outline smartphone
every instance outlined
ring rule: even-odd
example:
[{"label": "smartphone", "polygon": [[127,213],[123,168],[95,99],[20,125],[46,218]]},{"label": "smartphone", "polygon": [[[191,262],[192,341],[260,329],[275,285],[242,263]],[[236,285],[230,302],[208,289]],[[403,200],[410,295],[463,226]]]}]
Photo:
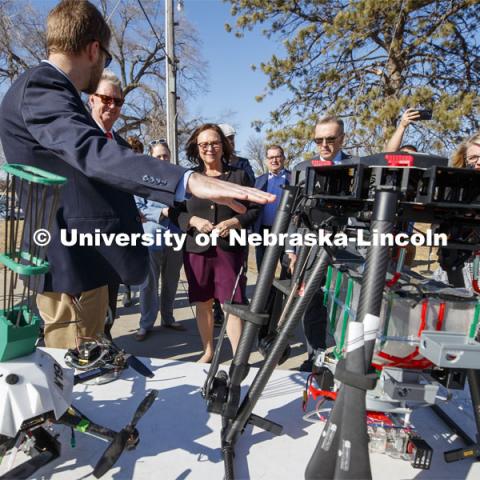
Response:
[{"label": "smartphone", "polygon": [[424,109],[422,110],[417,110],[420,115],[418,119],[416,120],[431,120],[432,118],[432,110],[430,109]]}]

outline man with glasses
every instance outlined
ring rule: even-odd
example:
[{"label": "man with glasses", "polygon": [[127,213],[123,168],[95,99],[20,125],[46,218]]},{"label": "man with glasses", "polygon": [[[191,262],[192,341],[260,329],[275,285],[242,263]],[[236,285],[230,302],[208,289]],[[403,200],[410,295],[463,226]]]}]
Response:
[{"label": "man with glasses", "polygon": [[[314,140],[317,150],[317,155],[311,160],[302,162],[293,168],[292,177],[297,185],[305,181],[305,170],[312,165],[312,161],[324,161],[325,165],[357,162],[358,158],[343,152],[342,148],[345,137],[344,122],[335,116],[326,116],[319,119],[315,127]],[[323,302],[323,296],[320,288],[308,306],[303,319],[303,326],[308,356],[298,370],[311,372],[313,367],[315,357],[326,348],[327,334],[327,312]],[[287,247],[286,251],[290,259],[290,270],[293,270],[296,260],[294,249]],[[290,227],[289,232],[294,234],[296,227]]]},{"label": "man with glasses", "polygon": [[[108,283],[121,281],[128,284],[139,284],[144,280],[147,268],[148,249],[133,242],[127,247],[101,245],[89,247],[65,247],[60,240],[60,229],[92,234],[99,230],[103,233],[142,235],[142,230],[132,193],[171,205],[175,200],[182,201],[188,193],[225,204],[242,213],[246,208],[235,199],[265,203],[274,200],[271,196],[249,188],[209,178],[148,156],[136,154],[130,149],[108,139],[87,110],[80,93],[95,94],[103,71],[112,59],[108,51],[111,34],[109,26],[94,5],[86,0],[62,0],[48,15],[46,37],[48,60],[20,75],[4,96],[0,109],[0,135],[7,162],[36,166],[67,178],[68,184],[63,190],[55,215],[47,254],[50,270],[42,279],[37,303],[45,325],[45,342],[48,347],[74,348],[80,337],[92,337],[103,331],[108,302]],[[46,208],[51,208],[52,198],[48,196]]]},{"label": "man with glasses", "polygon": [[[89,96],[88,103],[90,107],[92,116],[96,123],[108,139],[113,140],[123,146],[127,147],[130,145],[124,139],[113,130],[113,126],[120,116],[122,106],[124,102],[121,81],[111,70],[104,69],[95,93]],[[120,284],[117,280],[108,284],[109,305],[111,318],[107,318],[105,329],[105,334],[110,335],[110,331],[116,316],[117,298]],[[111,56],[107,56],[106,63],[110,63]]]},{"label": "man with glasses", "polygon": [[113,132],[113,126],[120,116],[122,106],[124,102],[121,83],[117,76],[109,70],[104,69],[95,93],[90,96],[88,101],[93,119],[109,139],[115,139],[120,145],[129,146],[129,144],[118,135]]},{"label": "man with glasses", "polygon": [[[182,251],[175,250],[172,246],[160,244],[149,247],[149,269],[146,279],[140,286],[140,309],[141,315],[138,330],[135,335],[136,341],[144,341],[153,328],[160,310],[160,325],[165,328],[177,331],[187,331],[182,324],[176,322],[174,316],[174,303],[183,262]],[[181,234],[181,230],[168,219],[168,205],[139,197],[135,197],[137,207],[144,218],[143,228],[146,233],[151,233],[155,238],[162,237],[159,243],[163,242],[164,233],[170,232],[176,234]],[[171,153],[166,140],[160,139],[149,142],[149,152],[151,156],[162,161],[171,162]],[[160,285],[160,302],[159,299],[159,283]]]},{"label": "man with glasses", "polygon": [[[282,186],[289,185],[290,179],[290,172],[284,168],[285,160],[285,156],[283,148],[279,145],[270,145],[266,151],[266,164],[268,172],[258,177],[255,183],[255,187],[259,189],[276,195],[275,202],[263,207],[257,220],[254,229],[255,233],[269,232],[273,224],[280,201],[282,193]],[[257,268],[259,271],[262,262],[266,247],[262,245],[256,246],[256,258]]]}]

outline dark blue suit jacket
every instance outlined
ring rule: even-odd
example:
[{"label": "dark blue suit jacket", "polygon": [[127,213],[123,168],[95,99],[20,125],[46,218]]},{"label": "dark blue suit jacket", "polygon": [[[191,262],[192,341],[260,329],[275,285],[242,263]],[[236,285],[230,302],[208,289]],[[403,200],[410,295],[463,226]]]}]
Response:
[{"label": "dark blue suit jacket", "polygon": [[[46,253],[51,267],[40,289],[74,294],[119,280],[127,284],[138,284],[145,278],[147,269],[147,250],[143,247],[77,247],[65,247],[60,243],[59,228],[74,229],[83,233],[94,233],[96,228],[106,233],[143,233],[132,193],[154,200],[172,205],[177,185],[184,175],[184,169],[132,151],[125,142],[116,138],[117,142],[108,140],[91,117],[73,84],[52,66],[44,62],[20,76],[6,94],[0,108],[0,136],[7,161],[35,166],[66,177],[68,181],[62,190],[52,229],[52,240]],[[47,210],[52,201],[50,196],[47,200]]]}]

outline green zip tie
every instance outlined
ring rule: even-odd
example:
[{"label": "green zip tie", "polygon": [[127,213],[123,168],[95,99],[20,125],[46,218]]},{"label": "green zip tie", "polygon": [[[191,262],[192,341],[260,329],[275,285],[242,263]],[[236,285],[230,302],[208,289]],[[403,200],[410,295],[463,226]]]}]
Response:
[{"label": "green zip tie", "polygon": [[353,278],[348,278],[347,291],[345,303],[345,310],[343,315],[343,319],[340,340],[339,344],[335,347],[334,352],[335,357],[338,359],[342,358],[342,353],[345,341],[346,334],[348,323],[350,313],[354,282]]},{"label": "green zip tie", "polygon": [[75,430],[84,433],[86,432],[90,424],[89,420],[83,419],[75,426]]},{"label": "green zip tie", "polygon": [[36,183],[50,186],[57,185],[62,185],[68,182],[66,178],[43,170],[39,168],[31,166],[18,164],[6,164],[1,167],[5,172],[33,183]]},{"label": "green zip tie", "polygon": [[324,294],[323,299],[323,305],[326,306],[328,302],[329,293],[333,272],[333,268],[330,264],[330,266],[328,266],[326,278]]},{"label": "green zip tie", "polygon": [[333,334],[335,327],[335,319],[338,305],[337,304],[337,298],[338,298],[341,287],[342,280],[343,276],[343,272],[342,272],[338,270],[338,271],[335,284],[334,295],[331,313],[330,318],[330,330],[331,334]]},{"label": "green zip tie", "polygon": [[474,317],[472,323],[470,327],[469,335],[469,339],[473,340],[475,338],[479,321],[480,315],[480,300],[478,300],[475,307],[474,313]]}]

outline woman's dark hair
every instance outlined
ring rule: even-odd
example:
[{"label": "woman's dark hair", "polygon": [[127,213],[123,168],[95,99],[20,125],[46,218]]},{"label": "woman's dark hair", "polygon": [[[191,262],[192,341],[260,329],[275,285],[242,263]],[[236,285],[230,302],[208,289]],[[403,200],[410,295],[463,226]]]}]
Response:
[{"label": "woman's dark hair", "polygon": [[200,133],[207,130],[213,130],[218,133],[221,140],[224,161],[228,164],[233,154],[233,149],[230,143],[223,133],[219,126],[217,124],[207,123],[196,128],[190,137],[186,144],[186,153],[187,159],[199,167],[200,171],[204,171],[204,164],[200,157],[198,145],[197,144]]},{"label": "woman's dark hair", "polygon": [[130,136],[126,138],[128,143],[131,146],[132,150],[136,153],[143,153],[144,151],[144,146],[142,142],[140,141],[138,136]]}]

